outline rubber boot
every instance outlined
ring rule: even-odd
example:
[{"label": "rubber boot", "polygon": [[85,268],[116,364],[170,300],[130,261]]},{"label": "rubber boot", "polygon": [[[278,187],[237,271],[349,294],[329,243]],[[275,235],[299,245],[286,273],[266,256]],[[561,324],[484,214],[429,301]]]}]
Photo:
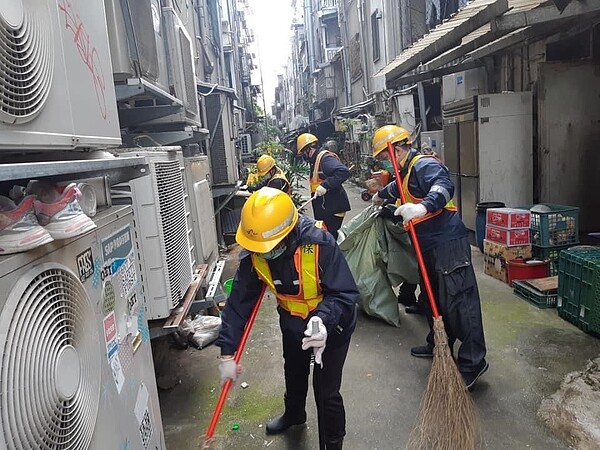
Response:
[{"label": "rubber boot", "polygon": [[342,450],[343,442],[343,438],[340,439],[335,441],[329,442],[326,443],[326,450]]},{"label": "rubber boot", "polygon": [[292,402],[289,399],[285,398],[285,411],[283,415],[267,423],[266,428],[266,434],[271,435],[284,433],[289,427],[296,425],[304,424],[307,418],[305,410],[305,401],[301,404]]}]

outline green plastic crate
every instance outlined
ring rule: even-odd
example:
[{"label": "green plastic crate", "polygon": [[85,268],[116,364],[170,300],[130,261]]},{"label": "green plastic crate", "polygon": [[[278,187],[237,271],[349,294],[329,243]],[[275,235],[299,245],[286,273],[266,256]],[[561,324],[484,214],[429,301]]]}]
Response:
[{"label": "green plastic crate", "polygon": [[538,307],[543,309],[550,308],[555,308],[557,305],[558,293],[546,294],[541,292],[529,285],[524,281],[517,281],[519,280],[513,282],[513,290],[514,294],[528,301]]},{"label": "green plastic crate", "polygon": [[579,326],[583,331],[591,333],[600,334],[600,259],[596,260],[589,260],[584,263],[583,271],[584,273],[584,281],[582,285],[580,296],[580,301]]},{"label": "green plastic crate", "polygon": [[536,245],[532,246],[533,256],[537,259],[550,261],[549,268],[549,276],[554,276],[558,275],[559,257],[562,250],[569,248],[569,246],[547,247],[542,247]]},{"label": "green plastic crate", "polygon": [[579,208],[553,204],[539,204],[548,208],[549,212],[543,212],[531,211],[530,232],[531,244],[544,247],[551,247],[573,245],[579,243]]},{"label": "green plastic crate", "polygon": [[579,326],[580,324],[580,316],[585,315],[585,311],[581,309],[582,287],[585,293],[586,286],[591,285],[594,271],[586,265],[586,262],[590,264],[595,261],[600,262],[600,247],[582,246],[561,250],[559,259],[558,292],[557,308],[560,316],[572,323]]}]

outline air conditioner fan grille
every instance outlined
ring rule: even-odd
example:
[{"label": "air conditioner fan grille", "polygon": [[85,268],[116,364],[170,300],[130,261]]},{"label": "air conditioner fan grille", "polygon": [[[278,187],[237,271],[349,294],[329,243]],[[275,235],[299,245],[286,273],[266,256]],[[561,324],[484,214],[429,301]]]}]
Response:
[{"label": "air conditioner fan grille", "polygon": [[29,449],[52,450],[82,450],[88,448],[93,434],[98,410],[100,383],[100,359],[102,354],[95,322],[95,314],[83,285],[69,269],[53,264],[42,264],[23,276],[10,294],[0,316],[0,348],[1,352],[0,386],[3,394],[0,398],[0,435],[9,450]]},{"label": "air conditioner fan grille", "polygon": [[31,120],[41,111],[48,96],[52,80],[54,61],[54,38],[50,28],[51,21],[48,13],[46,1],[34,0],[36,1],[25,2],[22,22],[17,27],[0,14],[0,121],[11,124],[16,123],[24,123]]}]

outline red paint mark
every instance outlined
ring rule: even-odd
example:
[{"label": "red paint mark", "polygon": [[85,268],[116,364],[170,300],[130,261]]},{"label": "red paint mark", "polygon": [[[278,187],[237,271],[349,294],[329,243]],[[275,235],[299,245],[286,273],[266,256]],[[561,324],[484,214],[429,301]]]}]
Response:
[{"label": "red paint mark", "polygon": [[106,97],[105,98],[106,84],[105,79],[99,59],[98,53],[91,40],[90,36],[85,27],[79,15],[74,12],[71,3],[66,0],[60,0],[58,7],[65,17],[65,28],[73,31],[73,41],[75,44],[82,60],[87,67],[91,74],[101,114],[104,119],[107,119]]}]

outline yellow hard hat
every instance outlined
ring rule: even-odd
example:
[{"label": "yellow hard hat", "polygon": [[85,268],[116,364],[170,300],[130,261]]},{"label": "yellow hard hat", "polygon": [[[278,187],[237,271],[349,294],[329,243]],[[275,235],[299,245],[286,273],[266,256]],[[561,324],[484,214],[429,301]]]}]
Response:
[{"label": "yellow hard hat", "polygon": [[304,133],[300,135],[299,135],[297,139],[297,154],[300,154],[306,146],[318,142],[318,138],[314,135],[309,133]]},{"label": "yellow hard hat", "polygon": [[405,141],[406,144],[411,144],[410,137],[410,133],[404,128],[394,125],[386,125],[377,129],[374,134],[372,141],[373,155],[375,158],[378,154],[387,149],[387,143],[390,142],[393,144]]},{"label": "yellow hard hat", "polygon": [[278,189],[263,187],[248,198],[241,211],[241,220],[236,233],[236,242],[247,250],[256,253],[266,253],[270,251],[290,233],[298,221],[298,212],[290,196]]},{"label": "yellow hard hat", "polygon": [[257,171],[259,176],[263,176],[269,172],[276,164],[276,163],[273,157],[267,154],[260,156],[257,162]]}]

